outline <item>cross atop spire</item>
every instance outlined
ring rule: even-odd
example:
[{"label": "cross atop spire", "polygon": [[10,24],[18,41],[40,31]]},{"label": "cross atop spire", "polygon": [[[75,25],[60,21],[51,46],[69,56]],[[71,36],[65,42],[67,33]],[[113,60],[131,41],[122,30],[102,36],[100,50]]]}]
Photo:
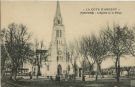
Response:
[{"label": "cross atop spire", "polygon": [[59,1],[57,1],[56,12],[54,20],[54,24],[56,25],[57,23],[57,25],[62,24],[62,20],[60,8],[60,4]]}]

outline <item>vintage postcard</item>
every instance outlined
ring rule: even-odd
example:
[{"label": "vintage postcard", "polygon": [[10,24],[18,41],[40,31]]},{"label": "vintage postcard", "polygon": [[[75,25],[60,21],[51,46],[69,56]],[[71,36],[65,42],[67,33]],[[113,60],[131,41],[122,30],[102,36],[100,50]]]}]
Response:
[{"label": "vintage postcard", "polygon": [[19,1],[1,0],[1,22],[0,39],[0,43],[1,75],[1,87],[135,87],[135,1],[65,1],[59,0],[55,1],[33,0],[23,0]]}]

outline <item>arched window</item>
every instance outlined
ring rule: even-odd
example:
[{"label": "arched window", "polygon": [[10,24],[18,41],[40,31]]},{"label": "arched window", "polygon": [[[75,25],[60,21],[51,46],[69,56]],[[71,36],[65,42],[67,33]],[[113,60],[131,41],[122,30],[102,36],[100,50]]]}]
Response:
[{"label": "arched window", "polygon": [[57,39],[57,44],[59,44],[59,41]]},{"label": "arched window", "polygon": [[58,24],[60,24],[60,20],[58,20]]},{"label": "arched window", "polygon": [[60,37],[62,37],[62,30],[58,31],[60,32]]},{"label": "arched window", "polygon": [[62,37],[62,30],[56,30],[56,37]]},{"label": "arched window", "polygon": [[59,57],[57,55],[57,61],[59,61]]},{"label": "arched window", "polygon": [[59,30],[56,30],[56,37],[59,37]]},{"label": "arched window", "polygon": [[62,68],[60,64],[59,64],[57,68],[57,74],[60,75],[62,74]]},{"label": "arched window", "polygon": [[47,65],[47,69],[49,72],[49,65]]}]

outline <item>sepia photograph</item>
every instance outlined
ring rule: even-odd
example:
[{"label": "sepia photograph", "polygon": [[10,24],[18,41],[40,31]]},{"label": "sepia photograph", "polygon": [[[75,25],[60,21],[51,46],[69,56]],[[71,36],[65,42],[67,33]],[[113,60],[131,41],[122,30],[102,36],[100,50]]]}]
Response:
[{"label": "sepia photograph", "polygon": [[54,0],[50,1],[40,0],[2,0],[0,5],[1,9],[1,15],[0,22],[1,20],[0,37],[0,64],[1,71],[0,75],[1,79],[1,87],[135,87],[135,1],[74,1]]}]

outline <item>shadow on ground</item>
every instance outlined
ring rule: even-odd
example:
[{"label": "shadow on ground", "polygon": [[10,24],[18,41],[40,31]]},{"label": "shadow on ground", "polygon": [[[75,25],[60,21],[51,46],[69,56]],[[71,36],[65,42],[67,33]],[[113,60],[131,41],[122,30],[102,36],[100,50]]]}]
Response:
[{"label": "shadow on ground", "polygon": [[10,80],[6,80],[2,81],[2,87],[126,87],[130,87],[130,81],[129,79],[125,79],[121,80],[120,84],[118,85],[120,86],[118,86],[116,81],[114,80],[116,79],[102,79],[101,81],[101,79],[97,81],[87,81],[83,82],[78,80],[76,81],[71,80],[69,81],[64,81],[64,80],[59,83],[59,82],[52,81],[44,79],[38,79],[28,80],[24,79],[22,80],[16,81]]}]

